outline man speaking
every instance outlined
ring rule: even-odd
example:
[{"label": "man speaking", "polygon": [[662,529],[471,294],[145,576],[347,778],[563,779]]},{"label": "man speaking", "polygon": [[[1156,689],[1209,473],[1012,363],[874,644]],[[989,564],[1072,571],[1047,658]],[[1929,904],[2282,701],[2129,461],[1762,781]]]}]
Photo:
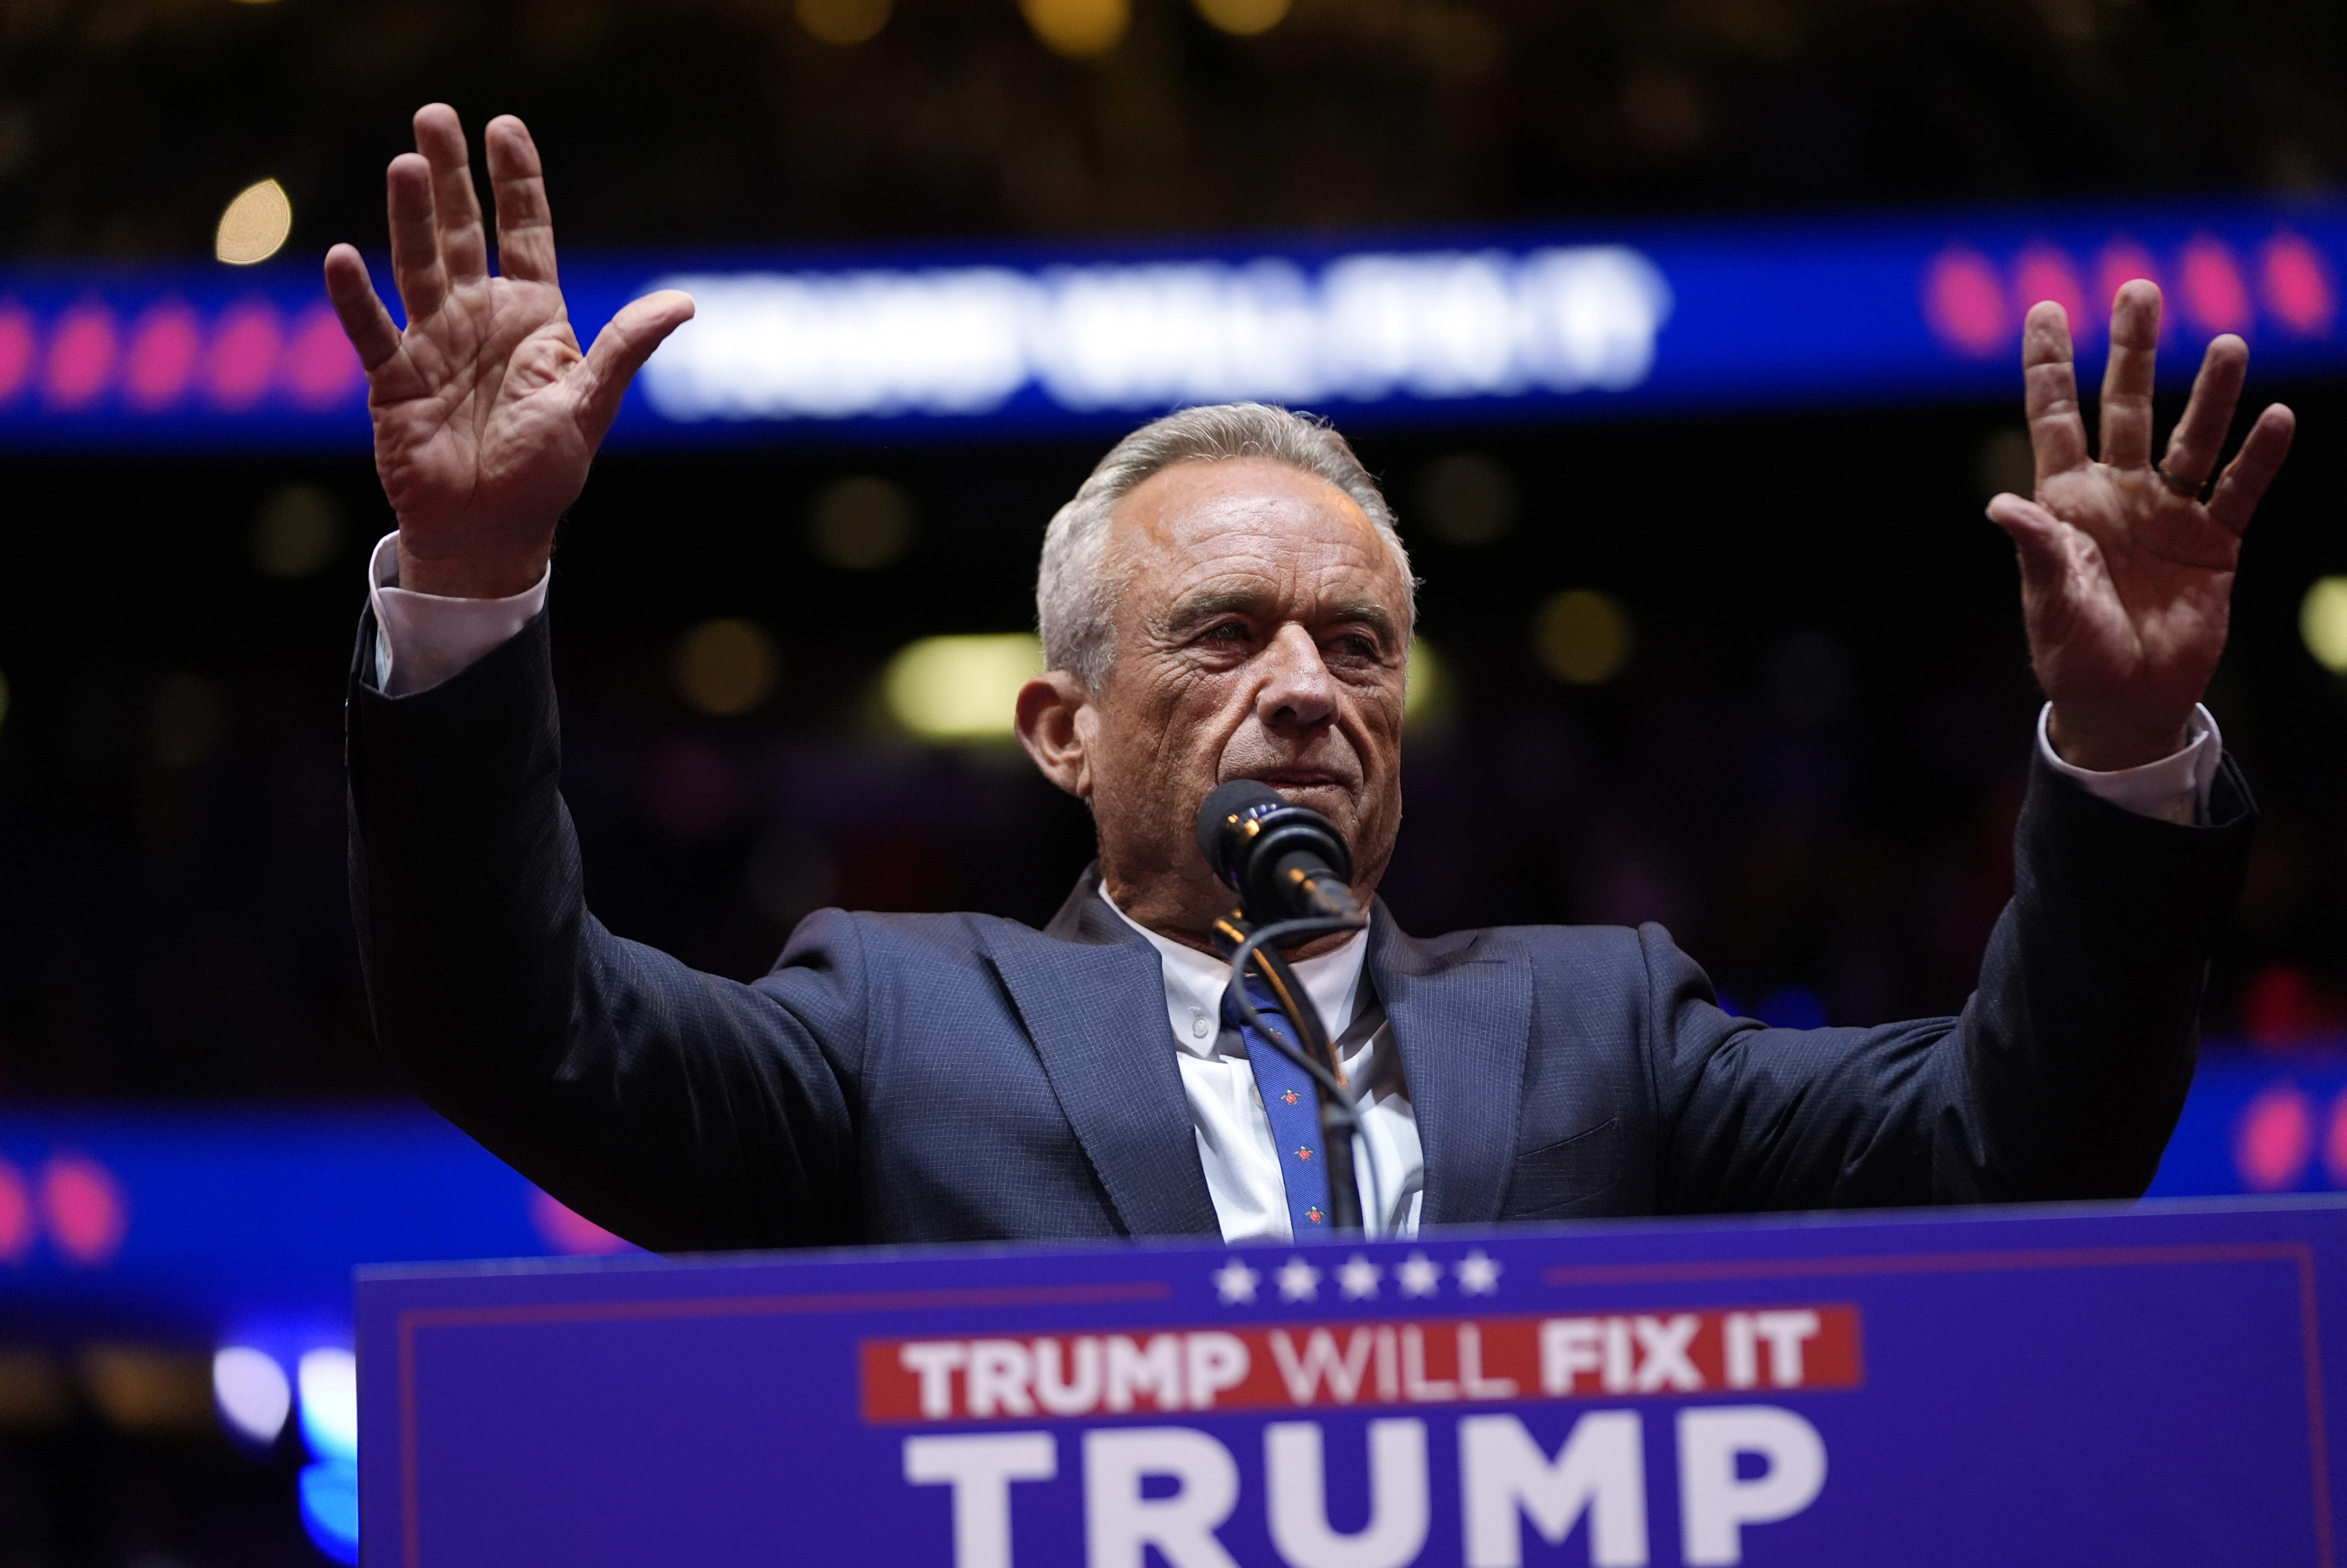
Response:
[{"label": "man speaking", "polygon": [[1989,511],[2016,541],[2034,667],[2048,696],[2016,844],[2017,880],[1963,1016],[1863,1029],[1777,1031],[1719,1011],[1705,977],[1660,928],[1516,927],[1413,938],[1373,897],[1400,828],[1399,752],[1413,579],[1383,496],[1333,430],[1260,405],[1188,409],[1120,442],[1047,529],[1037,590],[1049,671],[1018,695],[1017,733],[1040,770],[1092,809],[1100,856],[1045,930],[985,916],[815,914],[756,983],[711,977],[606,930],[584,907],[577,842],[563,800],[547,597],[553,538],[634,371],[693,308],[674,292],[630,303],[582,355],[565,316],[538,157],[518,120],[487,127],[500,272],[495,277],[459,121],[433,105],[387,177],[394,265],[408,325],[395,324],[350,246],[328,254],[327,286],[369,375],[378,468],[400,527],[377,550],[349,702],[353,899],[378,1034],[409,1081],[436,1108],[569,1206],[640,1244],[666,1250],[849,1243],[1217,1234],[1236,1243],[1325,1234],[1327,1184],[1275,1053],[1224,1015],[1212,926],[1234,903],[1193,839],[1194,815],[1218,784],[1251,778],[1323,815],[1345,839],[1369,926],[1290,954],[1327,1028],[1361,1126],[1357,1151],[1370,1235],[1508,1219],[2137,1195],[2150,1179],[2191,1080],[2204,969],[2239,884],[2252,805],[2199,699],[2223,647],[2240,534],[2290,446],[2292,415],[2268,408],[2221,476],[2216,466],[2247,367],[2239,338],[2216,339],[2165,455],[2154,461],[2151,401],[2158,291],[2130,283],[2115,302],[2098,460],[2089,455],[2060,307],[2032,311],[2024,348],[2037,497],[1998,496]]}]

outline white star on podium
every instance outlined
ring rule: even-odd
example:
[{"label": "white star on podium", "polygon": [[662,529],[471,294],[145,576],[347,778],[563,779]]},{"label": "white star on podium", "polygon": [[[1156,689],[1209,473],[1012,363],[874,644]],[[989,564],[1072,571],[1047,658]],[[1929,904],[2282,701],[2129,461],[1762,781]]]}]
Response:
[{"label": "white star on podium", "polygon": [[1412,1297],[1431,1296],[1439,1294],[1441,1269],[1422,1253],[1414,1252],[1400,1264],[1396,1272],[1399,1285],[1403,1296]]},{"label": "white star on podium", "polygon": [[1347,1298],[1358,1300],[1375,1298],[1382,1271],[1367,1258],[1357,1255],[1347,1261],[1336,1271],[1342,1293]]},{"label": "white star on podium", "polygon": [[1494,1295],[1501,1266],[1479,1249],[1472,1251],[1455,1266],[1454,1271],[1462,1295]]},{"label": "white star on podium", "polygon": [[1255,1299],[1259,1275],[1240,1258],[1233,1257],[1213,1276],[1221,1301],[1225,1305],[1252,1304]]},{"label": "white star on podium", "polygon": [[1282,1299],[1292,1302],[1315,1300],[1321,1273],[1299,1256],[1293,1257],[1277,1271],[1276,1276]]}]

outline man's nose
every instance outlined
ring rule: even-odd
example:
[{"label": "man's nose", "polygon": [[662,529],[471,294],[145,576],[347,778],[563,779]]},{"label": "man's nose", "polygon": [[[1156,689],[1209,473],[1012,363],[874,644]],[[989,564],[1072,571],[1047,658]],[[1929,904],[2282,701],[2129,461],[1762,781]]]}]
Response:
[{"label": "man's nose", "polygon": [[1261,656],[1267,671],[1257,698],[1257,716],[1266,727],[1281,733],[1308,732],[1327,726],[1336,714],[1334,682],[1316,641],[1304,628],[1291,624],[1284,627],[1274,636]]}]

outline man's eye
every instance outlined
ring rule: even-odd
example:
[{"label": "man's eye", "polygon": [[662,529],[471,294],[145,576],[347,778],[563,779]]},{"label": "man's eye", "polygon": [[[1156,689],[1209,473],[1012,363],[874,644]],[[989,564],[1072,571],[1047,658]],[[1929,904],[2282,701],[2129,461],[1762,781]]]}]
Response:
[{"label": "man's eye", "polygon": [[1204,640],[1210,641],[1244,642],[1247,636],[1246,627],[1240,623],[1231,622],[1214,627],[1204,634]]}]

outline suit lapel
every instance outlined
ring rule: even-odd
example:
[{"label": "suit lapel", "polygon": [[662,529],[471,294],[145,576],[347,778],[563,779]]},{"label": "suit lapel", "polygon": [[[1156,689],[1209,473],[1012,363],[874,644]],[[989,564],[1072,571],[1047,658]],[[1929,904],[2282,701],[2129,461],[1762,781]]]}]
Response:
[{"label": "suit lapel", "polygon": [[1087,874],[1044,935],[989,942],[989,956],[1019,1011],[1062,1109],[1128,1234],[1134,1235],[1219,1235],[1168,1030],[1163,974],[1157,953],[1098,899],[1096,874]]},{"label": "suit lapel", "polygon": [[1504,948],[1485,932],[1460,945],[1422,943],[1400,932],[1380,902],[1372,931],[1368,967],[1407,1075],[1425,1164],[1422,1225],[1484,1224],[1496,1218],[1508,1180],[1519,1119],[1531,1025],[1532,993],[1529,960],[1521,950]]}]

